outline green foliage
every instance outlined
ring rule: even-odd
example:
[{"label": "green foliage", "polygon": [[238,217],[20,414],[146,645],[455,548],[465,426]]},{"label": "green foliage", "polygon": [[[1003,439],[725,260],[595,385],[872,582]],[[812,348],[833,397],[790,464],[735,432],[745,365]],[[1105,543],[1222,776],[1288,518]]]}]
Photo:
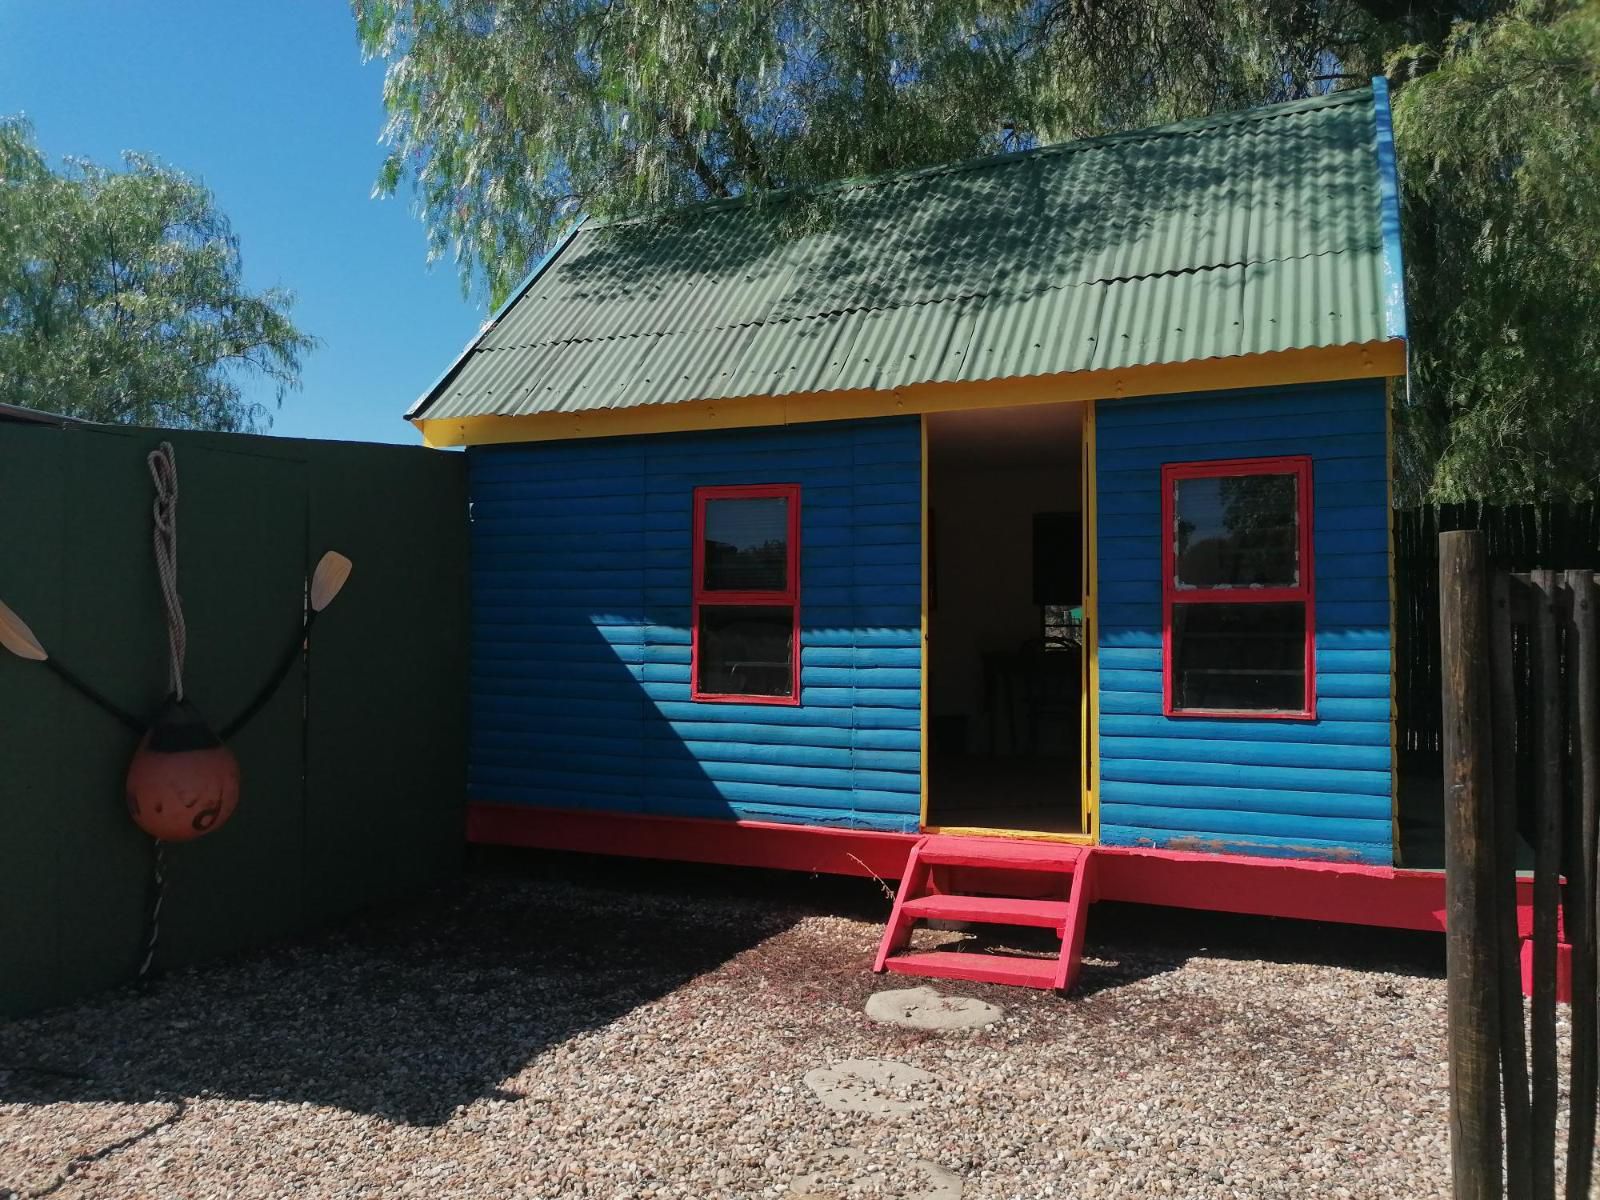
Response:
[{"label": "green foliage", "polygon": [[1325,5],[1255,0],[1126,0],[1102,5],[1031,0],[660,0],[353,0],[363,51],[387,60],[388,158],[375,189],[388,194],[410,181],[428,224],[434,257],[454,253],[466,284],[481,277],[496,304],[578,213],[604,218],[665,209],[700,200],[813,185],[840,178],[927,165],[1296,94],[1306,89],[1348,6],[1341,0]]},{"label": "green foliage", "polygon": [[[1385,66],[1394,84],[1403,194],[1413,370],[1400,418],[1401,495],[1512,500],[1592,493],[1600,476],[1600,278],[1600,75],[1600,7],[1558,0],[1512,5],[1494,0],[783,0],[352,0],[364,52],[387,61],[388,158],[376,191],[414,187],[436,257],[454,253],[466,285],[481,279],[496,304],[579,213],[605,218],[951,160],[1359,85]],[[827,216],[810,204],[793,210],[798,228]]]},{"label": "green foliage", "polygon": [[101,421],[222,430],[256,430],[269,421],[265,406],[245,400],[237,380],[242,371],[272,379],[279,393],[298,384],[301,355],[315,344],[289,321],[290,295],[276,289],[253,294],[243,288],[238,243],[210,193],[197,183],[140,155],[128,154],[122,171],[71,160],[61,173],[51,169],[32,142],[30,128],[21,120],[0,120],[0,401]]},{"label": "green foliage", "polygon": [[1478,498],[1523,502],[1550,496],[1592,496],[1600,473],[1600,184],[1600,6],[1525,4],[1496,19],[1455,27],[1440,50],[1411,45],[1395,55],[1397,67],[1438,65],[1402,86],[1394,109],[1403,183],[1410,326],[1413,338],[1410,403],[1402,405],[1402,487],[1410,495],[1450,501]]}]

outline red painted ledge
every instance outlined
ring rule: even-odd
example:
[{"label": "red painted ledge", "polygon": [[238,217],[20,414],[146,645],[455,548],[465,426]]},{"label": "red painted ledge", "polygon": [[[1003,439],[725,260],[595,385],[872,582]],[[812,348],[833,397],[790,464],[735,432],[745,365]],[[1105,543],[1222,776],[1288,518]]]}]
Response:
[{"label": "red painted ledge", "polygon": [[[1561,1003],[1571,1003],[1572,987],[1571,946],[1564,941],[1557,944],[1556,971],[1556,1000]],[[1523,994],[1529,996],[1533,995],[1534,979],[1534,947],[1531,938],[1525,938],[1521,945],[1520,970]]]},{"label": "red painted ledge", "polygon": [[[1095,899],[1401,929],[1443,931],[1445,924],[1444,873],[1349,863],[1215,854],[1136,847],[1095,847]],[[898,879],[918,835],[754,821],[681,818],[626,813],[573,811],[522,805],[479,802],[468,805],[467,834],[469,842],[644,858]],[[1531,933],[1531,881],[1518,879],[1519,930],[1525,938]]]},{"label": "red painted ledge", "polygon": [[1247,914],[1404,929],[1443,931],[1445,919],[1444,873],[1351,863],[1121,847],[1102,847],[1097,850],[1097,899]]},{"label": "red painted ledge", "polygon": [[918,835],[753,821],[666,817],[627,813],[589,812],[520,805],[477,802],[467,806],[467,838],[469,842],[667,860],[789,870],[815,873],[898,879]]}]

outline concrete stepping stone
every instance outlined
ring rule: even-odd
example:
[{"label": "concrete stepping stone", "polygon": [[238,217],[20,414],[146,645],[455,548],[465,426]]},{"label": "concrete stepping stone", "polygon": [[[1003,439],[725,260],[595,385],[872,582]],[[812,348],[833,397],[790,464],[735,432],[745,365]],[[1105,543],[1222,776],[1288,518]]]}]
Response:
[{"label": "concrete stepping stone", "polygon": [[865,1004],[865,1015],[876,1021],[897,1026],[928,1031],[946,1031],[979,1027],[995,1023],[1003,1017],[1003,1008],[973,998],[943,995],[930,987],[921,986],[916,988],[881,991],[872,995]]},{"label": "concrete stepping stone", "polygon": [[870,1164],[865,1153],[857,1149],[840,1146],[821,1155],[810,1172],[792,1177],[786,1200],[851,1200],[855,1197],[872,1197],[884,1200],[961,1200],[963,1185],[958,1175],[928,1160],[912,1159],[886,1166]]},{"label": "concrete stepping stone", "polygon": [[803,1083],[832,1111],[891,1117],[908,1115],[928,1107],[932,1093],[948,1082],[933,1074],[908,1064],[881,1059],[842,1060],[832,1066],[814,1069],[804,1076]]}]

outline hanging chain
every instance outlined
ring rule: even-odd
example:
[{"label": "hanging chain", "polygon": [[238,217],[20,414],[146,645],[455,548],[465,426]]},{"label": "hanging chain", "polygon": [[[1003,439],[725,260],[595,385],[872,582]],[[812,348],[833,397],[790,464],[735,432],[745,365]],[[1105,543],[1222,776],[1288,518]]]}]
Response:
[{"label": "hanging chain", "polygon": [[178,496],[178,483],[174,451],[170,442],[164,442],[148,455],[147,462],[155,486],[153,540],[156,561],[168,626],[170,690],[179,701],[183,699],[182,676],[186,651],[186,630],[177,583],[177,549],[176,508]]},{"label": "hanging chain", "polygon": [[137,978],[142,981],[147,975],[151,967],[159,938],[161,913],[166,885],[165,852],[166,843],[159,839],[153,839],[154,848],[152,878],[152,898],[148,921],[148,935],[143,959],[138,969]]}]

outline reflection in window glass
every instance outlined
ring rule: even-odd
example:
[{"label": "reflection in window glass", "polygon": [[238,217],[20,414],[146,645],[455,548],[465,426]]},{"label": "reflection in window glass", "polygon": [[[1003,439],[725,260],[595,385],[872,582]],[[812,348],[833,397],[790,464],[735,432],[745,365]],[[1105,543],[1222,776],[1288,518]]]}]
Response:
[{"label": "reflection in window glass", "polygon": [[1174,481],[1175,587],[1187,588],[1294,587],[1299,581],[1297,477],[1291,474],[1250,474],[1246,475],[1180,478]]},{"label": "reflection in window glass", "polygon": [[1298,712],[1305,707],[1306,614],[1303,602],[1285,603],[1203,603],[1174,605],[1172,616],[1172,697],[1174,710],[1188,710]]},{"label": "reflection in window glass", "polygon": [[1042,610],[1043,616],[1042,624],[1044,649],[1048,651],[1081,648],[1083,640],[1082,606],[1044,605]]},{"label": "reflection in window glass", "polygon": [[701,694],[747,696],[790,696],[793,692],[793,631],[794,611],[792,607],[718,606],[700,609],[697,688]]},{"label": "reflection in window glass", "polygon": [[704,589],[714,591],[786,591],[787,585],[788,501],[781,497],[707,499],[704,508]]}]

